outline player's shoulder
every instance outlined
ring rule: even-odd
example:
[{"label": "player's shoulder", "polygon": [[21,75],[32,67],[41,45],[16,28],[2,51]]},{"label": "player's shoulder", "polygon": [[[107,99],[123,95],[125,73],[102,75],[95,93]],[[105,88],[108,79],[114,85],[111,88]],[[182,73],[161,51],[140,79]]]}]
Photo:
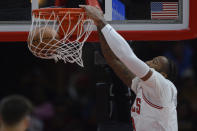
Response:
[{"label": "player's shoulder", "polygon": [[169,80],[168,82],[167,79],[160,73],[154,69],[152,68],[149,69],[152,71],[152,75],[149,77],[150,78],[145,81],[142,82],[147,86],[153,87],[158,86],[167,86],[169,84]]},{"label": "player's shoulder", "polygon": [[177,98],[177,89],[174,83],[168,79],[166,78],[160,73],[156,71],[155,70],[155,75],[157,76],[154,76],[158,78],[158,81],[160,81],[160,84],[157,84],[164,87],[163,89],[165,89],[169,91],[170,92],[171,92],[172,97],[175,101]]},{"label": "player's shoulder", "polygon": [[174,83],[167,79],[166,80],[168,84],[170,88],[171,86],[172,93],[173,91],[176,95],[177,93],[177,89]]},{"label": "player's shoulder", "polygon": [[162,74],[155,70],[156,69],[151,68],[151,69],[153,73],[151,77],[149,78],[151,81],[151,78],[154,79],[158,80],[156,81],[161,81],[166,83],[167,84],[171,85],[172,86],[176,86],[172,83],[174,82],[172,82],[168,79],[163,76]]},{"label": "player's shoulder", "polygon": [[165,88],[170,88],[171,91],[176,92],[177,92],[177,90],[173,82],[172,82],[168,79],[163,76],[162,74],[155,70],[156,69],[151,68],[151,69],[153,73],[151,77],[146,81],[143,83],[147,83],[145,84],[153,87],[162,88],[167,89]]}]

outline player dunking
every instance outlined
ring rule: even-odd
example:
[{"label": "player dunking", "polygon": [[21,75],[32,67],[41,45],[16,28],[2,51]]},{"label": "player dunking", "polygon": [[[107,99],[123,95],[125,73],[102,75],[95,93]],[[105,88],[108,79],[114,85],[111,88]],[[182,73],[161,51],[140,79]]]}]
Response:
[{"label": "player dunking", "polygon": [[134,53],[126,41],[106,22],[101,11],[95,7],[82,5],[81,7],[85,8],[86,11],[89,17],[93,19],[97,28],[104,57],[109,65],[111,66],[114,71],[127,86],[131,86],[132,90],[136,93],[136,97],[135,102],[132,107],[131,113],[136,131],[178,131],[176,106],[177,102],[177,92],[176,88],[172,82],[170,82],[174,79],[176,72],[176,67],[174,63],[170,60],[163,56],[156,57],[149,61],[145,63],[138,58]]}]

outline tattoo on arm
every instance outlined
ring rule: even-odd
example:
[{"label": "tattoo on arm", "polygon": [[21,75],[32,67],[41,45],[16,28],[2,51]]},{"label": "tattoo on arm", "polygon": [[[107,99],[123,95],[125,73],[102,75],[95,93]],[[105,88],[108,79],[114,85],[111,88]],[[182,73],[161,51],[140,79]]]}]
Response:
[{"label": "tattoo on arm", "polygon": [[101,31],[101,30],[103,26],[99,27],[100,26],[97,26],[100,42],[102,51],[106,61],[108,64],[114,71],[119,78],[129,87],[131,86],[132,80],[135,76],[121,61],[117,58],[110,48],[105,39]]}]

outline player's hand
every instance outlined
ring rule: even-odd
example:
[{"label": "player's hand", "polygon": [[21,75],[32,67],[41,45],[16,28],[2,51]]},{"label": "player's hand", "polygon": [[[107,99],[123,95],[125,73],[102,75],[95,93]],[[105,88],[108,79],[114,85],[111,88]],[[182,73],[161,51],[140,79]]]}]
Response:
[{"label": "player's hand", "polygon": [[87,14],[90,18],[94,20],[95,24],[98,25],[100,21],[105,21],[103,14],[103,12],[99,9],[96,7],[88,5],[78,5],[82,8],[84,8],[87,13]]}]

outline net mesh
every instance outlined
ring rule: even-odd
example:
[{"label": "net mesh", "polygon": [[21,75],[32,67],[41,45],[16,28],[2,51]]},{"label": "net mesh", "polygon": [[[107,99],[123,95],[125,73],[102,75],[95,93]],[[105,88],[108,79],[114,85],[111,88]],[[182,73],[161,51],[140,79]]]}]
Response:
[{"label": "net mesh", "polygon": [[49,12],[40,11],[39,14],[33,14],[32,19],[32,25],[30,29],[28,40],[28,46],[30,50],[35,56],[46,59],[54,59],[55,61],[62,60],[66,63],[66,62],[75,63],[83,67],[82,52],[82,48],[84,44],[85,41],[87,40],[93,29],[93,24],[94,24],[93,20],[86,18],[85,13],[83,12],[71,14],[74,12],[66,12],[62,15],[57,14],[55,11]]}]

